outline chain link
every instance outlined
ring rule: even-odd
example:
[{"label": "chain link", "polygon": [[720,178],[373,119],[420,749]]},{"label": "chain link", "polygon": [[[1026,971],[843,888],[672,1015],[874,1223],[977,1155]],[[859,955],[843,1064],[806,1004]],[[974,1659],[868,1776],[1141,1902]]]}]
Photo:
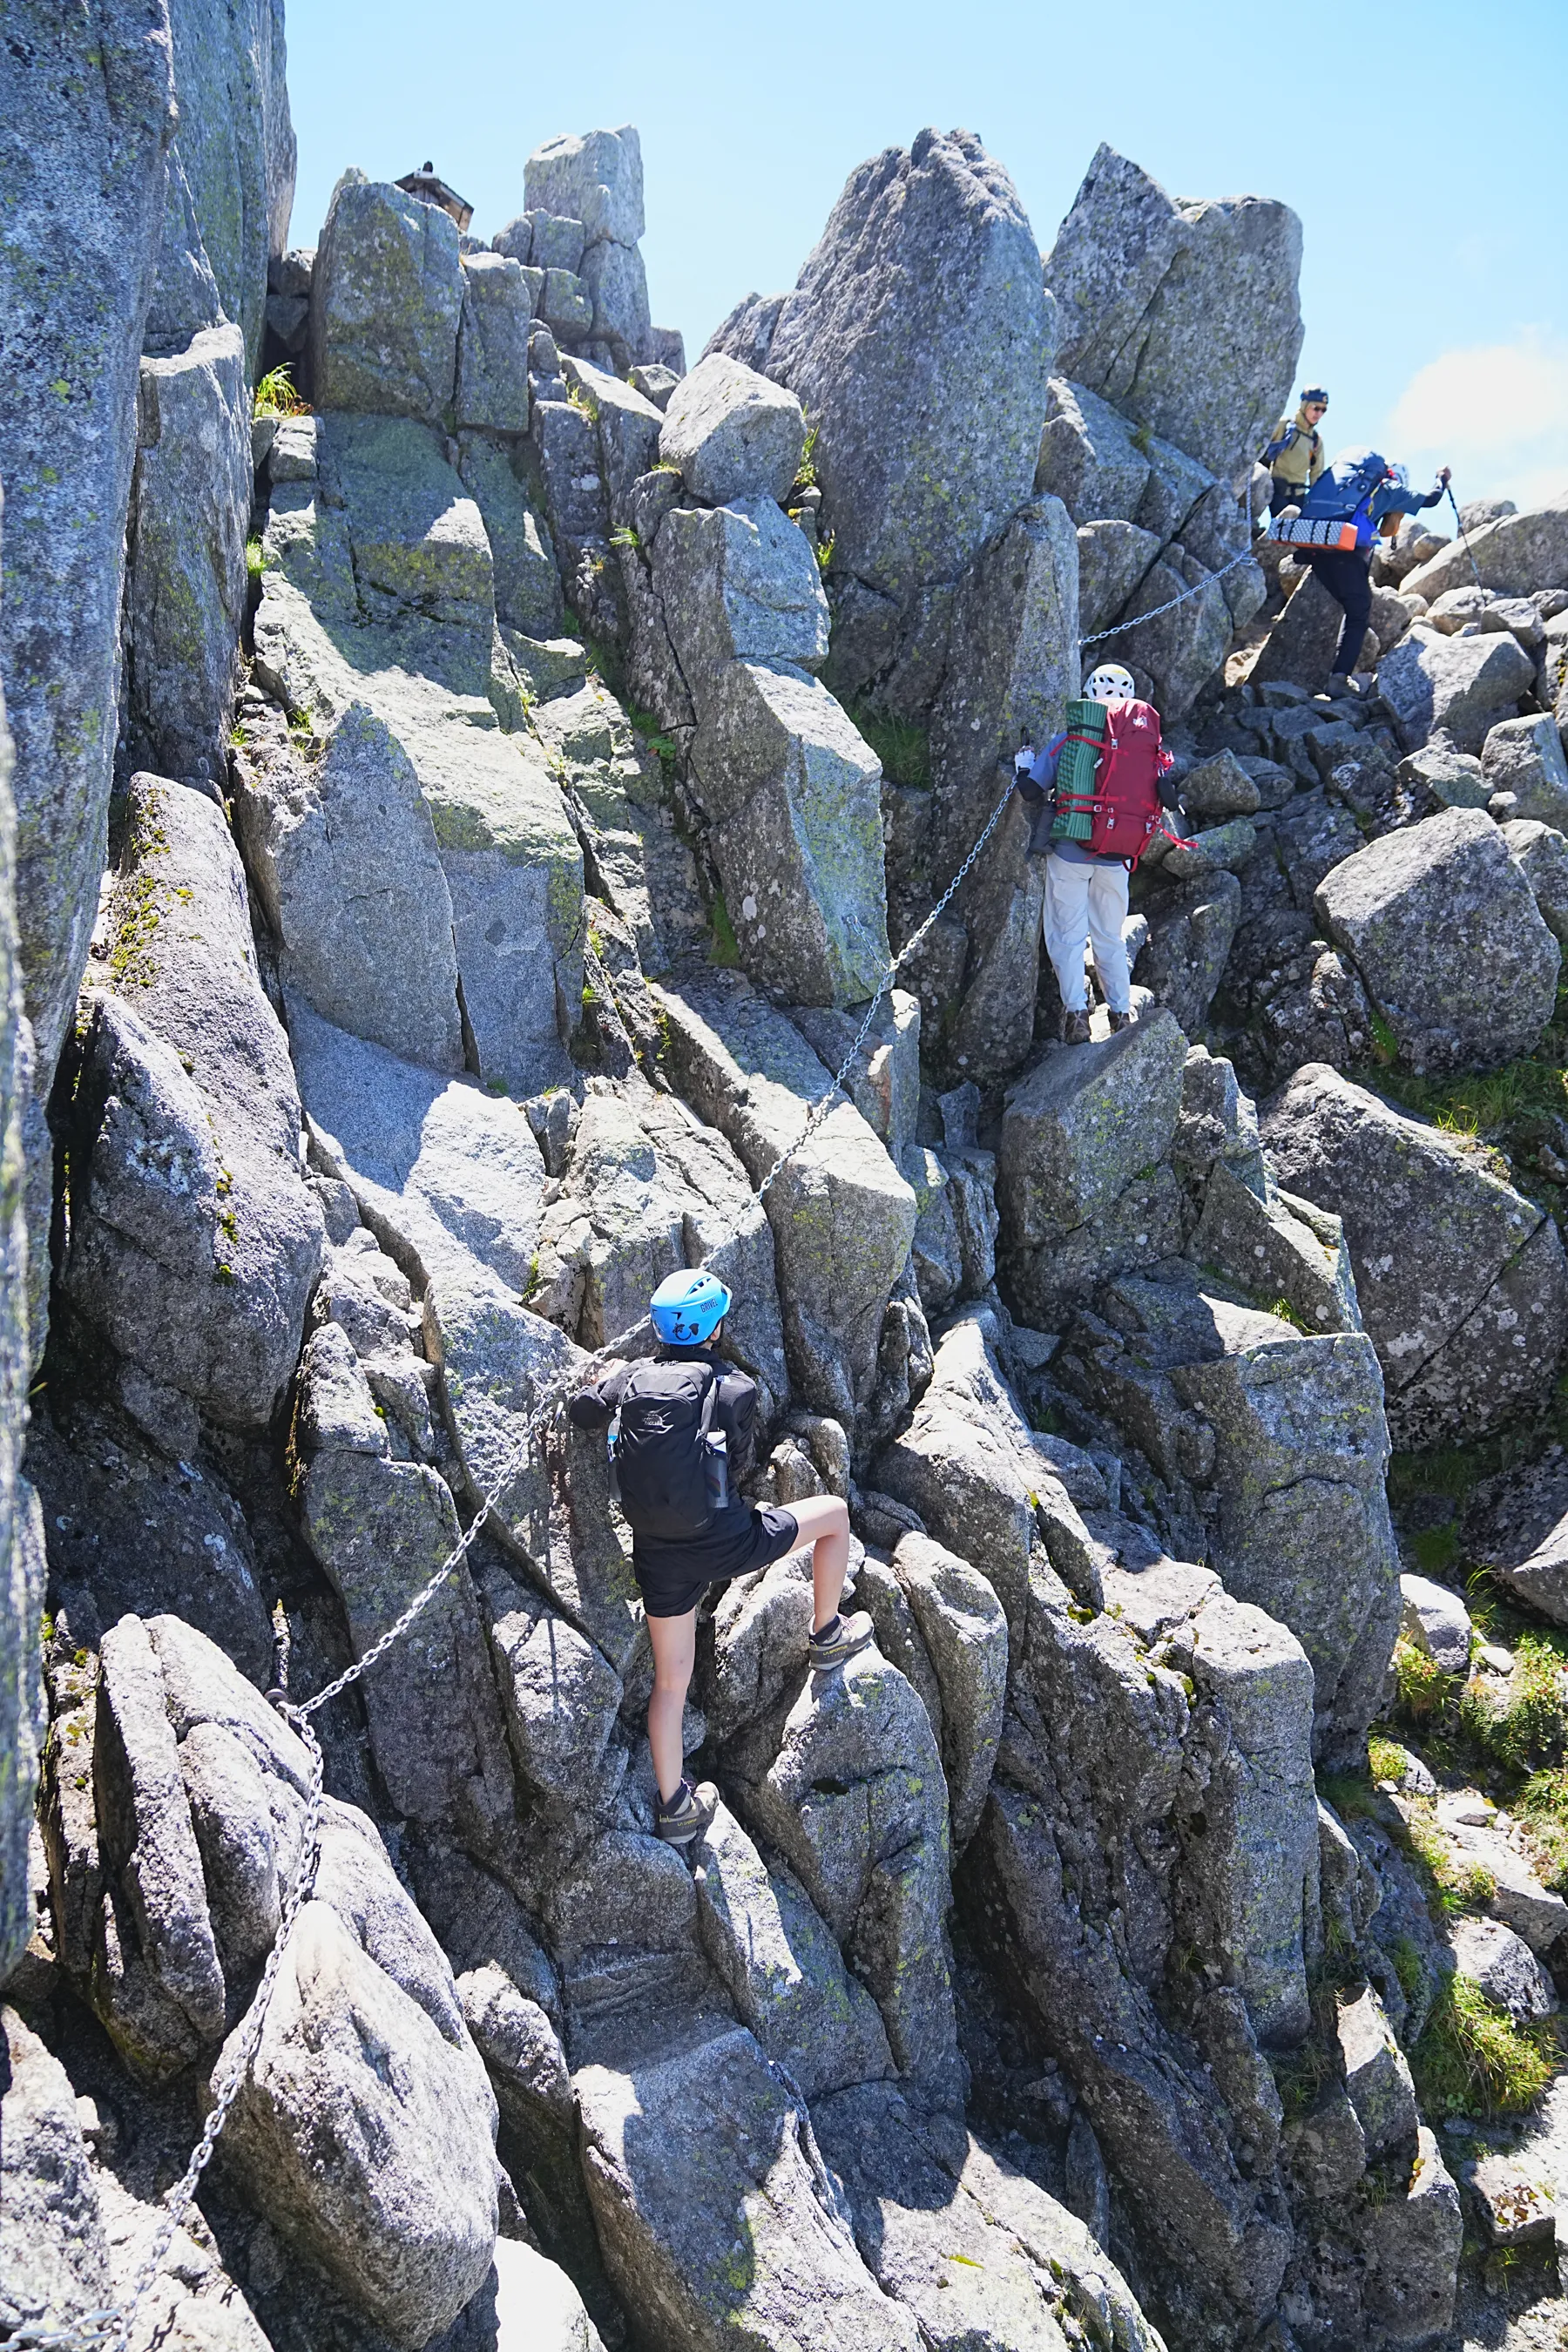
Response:
[{"label": "chain link", "polygon": [[[516,1444],[488,1488],[481,1493],[474,1516],[447,1557],[384,1633],[339,1675],[307,1700],[296,1704],[276,1690],[270,1702],[308,1748],[310,1769],[300,1857],[280,1909],[279,1928],[227,2067],[184,2174],[166,2195],[164,2212],[124,2305],[85,2314],[60,2329],[26,2321],[6,2338],[7,2352],[127,2352],[136,2318],[179,2228],[183,2223],[259,2046],[289,1935],[313,1885],[319,1850],[325,1759],[310,1717],[360,1679],[399,1643],[463,1561],[568,1391],[581,1387],[595,1367],[620,1355],[653,1328],[647,1315],[542,1389]],[[975,866],[1015,796],[1012,776],[963,861],[922,922],[885,966],[854,1038],[825,1090],[809,1107],[798,1132],[775,1158],[752,1197],[762,1202],[788,1161],[809,1141],[840,1097],[893,981],[919,949]]]}]

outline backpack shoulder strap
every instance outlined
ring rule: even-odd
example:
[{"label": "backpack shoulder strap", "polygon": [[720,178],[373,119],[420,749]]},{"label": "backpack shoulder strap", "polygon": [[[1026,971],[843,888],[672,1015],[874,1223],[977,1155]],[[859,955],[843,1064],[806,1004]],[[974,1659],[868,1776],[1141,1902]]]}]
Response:
[{"label": "backpack shoulder strap", "polygon": [[704,1441],[709,1433],[716,1407],[722,1376],[716,1368],[709,1366],[709,1383],[702,1401],[700,1418],[700,1432]]}]

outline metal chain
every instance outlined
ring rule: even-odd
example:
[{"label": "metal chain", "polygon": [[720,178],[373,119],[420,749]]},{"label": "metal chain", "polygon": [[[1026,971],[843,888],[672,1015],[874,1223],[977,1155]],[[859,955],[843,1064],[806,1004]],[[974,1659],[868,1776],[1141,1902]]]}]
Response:
[{"label": "metal chain", "polygon": [[1250,543],[1218,571],[1207,574],[1195,585],[1186,588],[1177,596],[1146,613],[1131,616],[1109,628],[1079,640],[1080,647],[1107,641],[1175,609],[1198,594],[1214,583],[1221,580],[1243,562],[1253,559],[1253,547]]}]

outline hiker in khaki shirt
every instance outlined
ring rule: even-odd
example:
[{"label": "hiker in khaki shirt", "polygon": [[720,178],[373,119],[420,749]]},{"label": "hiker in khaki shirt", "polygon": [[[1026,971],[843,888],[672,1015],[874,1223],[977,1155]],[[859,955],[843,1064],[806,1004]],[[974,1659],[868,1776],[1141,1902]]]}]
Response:
[{"label": "hiker in khaki shirt", "polygon": [[1304,390],[1294,419],[1281,419],[1262,455],[1262,461],[1271,468],[1272,478],[1270,511],[1278,515],[1286,506],[1300,506],[1307,490],[1318,480],[1327,463],[1320,426],[1329,404],[1326,391],[1316,387]]}]

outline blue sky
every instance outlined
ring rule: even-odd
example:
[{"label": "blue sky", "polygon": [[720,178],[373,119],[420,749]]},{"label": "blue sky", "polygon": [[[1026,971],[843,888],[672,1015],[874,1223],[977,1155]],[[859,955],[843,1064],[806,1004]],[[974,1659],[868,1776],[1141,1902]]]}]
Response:
[{"label": "blue sky", "polygon": [[573,8],[470,0],[458,12],[403,0],[289,0],[289,85],[300,155],[292,241],[313,244],[334,179],[347,163],[392,178],[428,158],[475,205],[475,232],[488,236],[521,206],[525,155],[552,133],[633,121],[643,137],[648,226],[644,247],[656,320],[683,330],[690,357],[737,299],[789,286],[855,163],[929,123],[973,129],[1013,174],[1044,249],[1103,137],[1181,195],[1272,194],[1291,204],[1305,226],[1302,375],[1331,386],[1331,442],[1373,441],[1417,467],[1449,459],[1461,497],[1502,491],[1522,500],[1568,488],[1568,270],[1562,262],[1562,93],[1568,85],[1568,10],[1560,0],[1419,0],[1283,7],[1261,0],[1023,5],[1005,0],[792,0],[787,7],[600,1]]}]

